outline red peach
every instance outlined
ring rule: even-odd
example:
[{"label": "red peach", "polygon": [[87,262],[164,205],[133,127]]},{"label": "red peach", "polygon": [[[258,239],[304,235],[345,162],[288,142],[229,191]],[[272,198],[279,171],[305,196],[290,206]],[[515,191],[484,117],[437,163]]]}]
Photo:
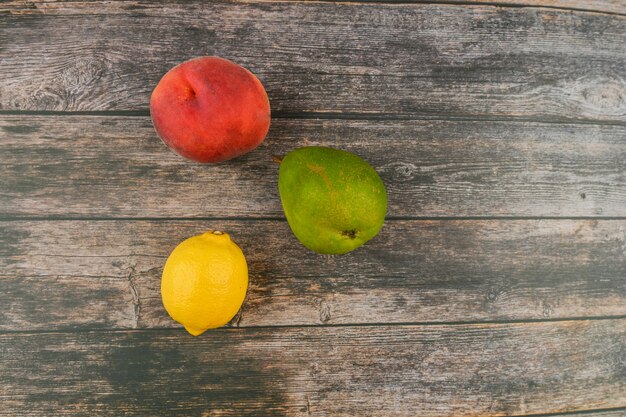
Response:
[{"label": "red peach", "polygon": [[163,142],[181,156],[203,163],[216,163],[237,157],[256,148],[266,137],[270,123],[270,107],[267,95],[260,81],[248,70],[228,60],[217,57],[200,57],[177,65],[164,75],[152,93],[150,103],[150,112],[155,129]]}]

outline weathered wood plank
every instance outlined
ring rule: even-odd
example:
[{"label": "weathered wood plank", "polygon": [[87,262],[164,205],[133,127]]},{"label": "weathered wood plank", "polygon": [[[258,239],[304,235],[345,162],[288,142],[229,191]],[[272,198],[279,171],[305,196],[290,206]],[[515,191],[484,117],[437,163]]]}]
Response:
[{"label": "weathered wood plank", "polygon": [[160,277],[165,260],[171,250],[183,239],[210,229],[226,230],[245,251],[250,268],[250,287],[241,315],[235,319],[234,326],[250,326],[510,320],[611,316],[626,315],[626,221],[389,221],[378,236],[362,248],[348,255],[333,257],[314,254],[298,244],[285,221],[45,221],[0,223],[0,330],[40,330],[86,328],[150,328],[179,327],[165,312],[160,299]]},{"label": "weathered wood plank", "polygon": [[[626,14],[626,4],[621,0],[499,0],[495,1],[491,0],[387,0],[383,2],[376,0],[363,0],[359,3],[377,2],[382,3],[426,3],[430,4],[435,3],[452,4],[459,3],[460,7],[473,4],[480,5],[488,5],[502,7],[543,7],[567,10],[586,11],[604,13]],[[88,5],[92,5],[95,1],[85,2],[73,1],[71,5],[61,3],[57,0],[39,0],[26,2],[22,0],[10,0],[3,2],[1,10],[6,12],[35,14],[40,13],[59,13],[61,9],[64,14],[79,13]],[[118,0],[113,4],[106,4],[109,13],[124,13],[140,8],[149,8],[151,4],[134,0]],[[254,0],[255,3],[262,2],[270,3],[292,1],[297,2],[298,0]],[[225,2],[229,0],[213,0]],[[335,0],[324,0],[332,2]],[[305,2],[310,0],[301,0]]]},{"label": "weathered wood plank", "polygon": [[614,409],[606,411],[598,410],[592,410],[562,414],[551,414],[550,417],[568,416],[575,417],[583,417],[587,416],[592,417],[626,417],[626,408],[617,408],[619,409]]},{"label": "weathered wood plank", "polygon": [[266,86],[275,112],[439,113],[474,116],[489,115],[568,119],[626,121],[626,19],[622,16],[532,8],[501,8],[489,6],[412,5],[305,3],[213,3],[147,4],[135,2],[100,2],[51,5],[43,11],[30,6],[8,7],[0,22],[0,38],[4,39],[0,54],[0,108],[6,110],[147,110],[150,92],[167,69],[189,57],[214,54],[233,59],[257,73]]},{"label": "weathered wood plank", "polygon": [[220,329],[195,339],[181,331],[26,334],[0,335],[1,415],[162,415],[171,413],[200,415],[367,416],[503,416],[620,407],[626,406],[626,320],[613,320],[523,324],[452,326],[394,326],[268,329]]},{"label": "weathered wood plank", "polygon": [[626,216],[626,126],[567,125],[520,122],[482,122],[423,120],[370,121],[360,120],[275,120],[264,145],[246,156],[217,166],[205,166],[187,161],[171,153],[157,137],[148,117],[104,117],[6,116],[0,117],[0,210],[3,217],[27,216],[202,217],[283,217],[277,187],[277,167],[270,158],[301,146],[316,144],[343,148],[360,154],[379,171],[388,188],[390,216]]},{"label": "weathered wood plank", "polygon": [[[411,0],[417,3],[453,3],[457,2],[466,5],[471,3],[480,4],[485,4],[501,6],[515,6],[538,7],[549,7],[576,10],[582,10],[622,14],[626,14],[626,3],[622,0],[495,0],[426,0]],[[402,2],[405,0],[390,0],[390,2]]]}]

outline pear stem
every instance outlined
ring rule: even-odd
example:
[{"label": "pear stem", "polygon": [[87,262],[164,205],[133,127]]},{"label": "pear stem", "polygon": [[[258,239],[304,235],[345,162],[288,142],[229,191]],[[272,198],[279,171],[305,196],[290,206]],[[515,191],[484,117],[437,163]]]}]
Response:
[{"label": "pear stem", "polygon": [[283,159],[283,157],[277,155],[273,155],[272,158],[273,162],[278,165],[280,165]]}]

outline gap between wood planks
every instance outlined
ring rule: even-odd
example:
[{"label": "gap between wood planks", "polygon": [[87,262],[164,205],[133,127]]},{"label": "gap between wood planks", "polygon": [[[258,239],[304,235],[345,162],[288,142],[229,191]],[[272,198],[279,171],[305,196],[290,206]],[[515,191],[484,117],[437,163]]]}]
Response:
[{"label": "gap between wood planks", "polygon": [[[292,112],[276,111],[271,114],[272,119],[288,119],[349,120],[395,121],[426,120],[457,121],[463,121],[474,122],[478,121],[493,122],[522,122],[542,124],[577,125],[626,126],[626,121],[610,120],[574,119],[551,117],[498,116],[494,116],[467,114],[468,115],[438,112],[428,113],[375,113],[367,112],[363,113],[351,112],[318,111],[304,112]],[[48,116],[71,117],[84,116],[107,117],[150,117],[150,110],[72,111],[20,110],[0,110],[0,116]]]},{"label": "gap between wood planks", "polygon": [[[276,329],[325,328],[392,327],[425,327],[448,326],[471,327],[476,326],[523,325],[528,324],[573,322],[622,320],[626,319],[626,315],[617,315],[613,316],[577,317],[531,319],[493,320],[437,322],[433,321],[421,322],[392,322],[358,323],[314,324],[303,324],[253,325],[242,327],[227,325],[220,328],[210,330],[210,332],[239,331],[258,331]],[[119,328],[92,328],[84,327],[71,329],[39,330],[35,329],[29,330],[0,330],[0,335],[22,334],[26,335],[33,334],[63,334],[86,333],[125,333],[148,332],[170,332],[185,331],[182,327]]]},{"label": "gap between wood planks", "polygon": [[[0,222],[37,221],[146,221],[257,221],[274,221],[283,222],[287,220],[283,217],[260,216],[256,217],[232,217],[228,216],[222,217],[132,217],[109,217],[97,216],[93,217],[85,216],[41,216],[37,217],[19,216],[0,216]],[[626,216],[387,216],[384,221],[483,221],[487,220],[508,221],[543,220],[567,220],[574,221],[597,220],[601,221],[626,220]]]},{"label": "gap between wood planks", "polygon": [[572,415],[577,416],[590,415],[600,413],[615,412],[626,411],[626,407],[618,407],[614,408],[605,408],[584,410],[572,411],[553,413],[531,414],[519,415],[507,416],[510,417],[550,417],[567,416]]}]

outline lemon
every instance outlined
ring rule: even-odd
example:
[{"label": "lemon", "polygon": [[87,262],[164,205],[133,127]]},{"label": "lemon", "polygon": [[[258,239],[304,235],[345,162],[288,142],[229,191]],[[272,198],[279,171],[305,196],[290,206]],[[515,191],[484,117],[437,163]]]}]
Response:
[{"label": "lemon", "polygon": [[208,329],[220,327],[228,323],[240,309],[246,294],[248,283],[248,270],[246,260],[242,251],[231,239],[228,234],[218,231],[209,231],[203,234],[189,238],[179,244],[172,252],[166,261],[162,276],[161,287],[162,300],[165,308],[172,318],[183,325],[190,334],[198,336]]}]

